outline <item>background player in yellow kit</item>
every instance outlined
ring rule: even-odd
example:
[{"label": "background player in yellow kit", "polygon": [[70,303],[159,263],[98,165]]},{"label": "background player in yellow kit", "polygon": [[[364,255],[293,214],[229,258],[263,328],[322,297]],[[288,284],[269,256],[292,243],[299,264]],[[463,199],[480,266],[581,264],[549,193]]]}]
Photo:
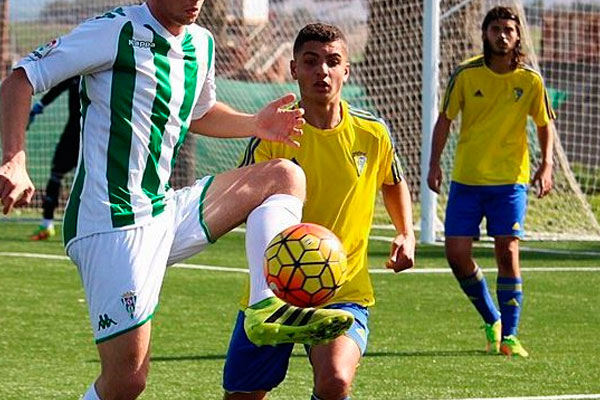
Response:
[{"label": "background player in yellow kit", "polygon": [[[524,234],[523,226],[526,210],[528,185],[530,177],[528,144],[526,128],[528,115],[532,117],[537,127],[541,151],[541,163],[533,178],[540,198],[544,196],[552,189],[552,158],[553,140],[551,122],[554,117],[542,79],[538,72],[525,65],[520,43],[520,22],[518,17],[509,7],[495,7],[488,12],[482,24],[484,54],[470,59],[459,65],[449,82],[433,135],[428,184],[433,191],[439,192],[442,179],[440,158],[446,142],[452,120],[462,111],[460,132],[456,152],[445,221],[446,257],[462,289],[472,302],[484,320],[489,352],[527,357],[528,353],[516,338],[523,298],[519,259],[519,240]],[[487,234],[494,237],[498,270],[497,287],[498,311],[491,297],[483,273],[472,257],[472,239],[480,236],[479,227],[484,215],[487,221]]]},{"label": "background player in yellow kit", "polygon": [[[315,345],[308,350],[314,372],[313,399],[348,399],[357,365],[366,348],[368,333],[368,307],[374,304],[374,296],[367,265],[367,245],[377,191],[381,188],[387,210],[397,230],[397,235],[393,241],[387,267],[397,272],[413,267],[415,242],[412,224],[411,198],[394,147],[393,140],[385,123],[368,112],[354,108],[341,99],[341,90],[350,73],[346,38],[338,28],[323,24],[310,24],[302,29],[295,40],[293,58],[290,65],[293,78],[298,81],[301,97],[297,106],[304,108],[306,122],[297,150],[253,138],[247,147],[242,164],[248,165],[278,158],[286,158],[301,166],[307,176],[307,197],[302,220],[323,225],[333,231],[341,240],[348,254],[348,280],[327,306],[344,309],[354,314],[355,322],[346,334],[325,345]],[[225,399],[261,399],[284,379],[293,345],[264,346],[258,347],[248,341],[243,329],[243,313],[240,312],[233,332],[224,372]],[[248,297],[242,298],[242,308],[247,305]]]}]

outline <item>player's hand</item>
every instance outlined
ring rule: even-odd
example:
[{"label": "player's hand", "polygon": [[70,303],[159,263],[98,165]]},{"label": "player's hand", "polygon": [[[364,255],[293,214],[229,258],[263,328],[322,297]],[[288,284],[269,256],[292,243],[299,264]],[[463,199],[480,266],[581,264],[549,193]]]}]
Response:
[{"label": "player's hand", "polygon": [[36,102],[33,106],[30,112],[29,117],[28,126],[32,123],[34,122],[36,114],[37,115],[42,114],[44,109],[44,105],[40,102]]},{"label": "player's hand", "polygon": [[304,109],[300,108],[294,109],[286,109],[286,106],[294,102],[296,97],[293,93],[289,93],[278,99],[270,103],[258,112],[255,117],[257,127],[259,131],[257,136],[263,139],[278,142],[282,142],[293,147],[299,147],[299,143],[293,139],[302,135],[302,127],[305,121],[303,117],[304,113]]},{"label": "player's hand", "polygon": [[34,192],[34,187],[27,173],[25,166],[25,156],[24,152],[20,152],[0,166],[0,201],[2,205],[2,210],[3,214],[7,214],[11,211],[13,207],[19,207],[30,203]]},{"label": "player's hand", "polygon": [[405,235],[397,235],[392,242],[391,247],[390,256],[386,263],[386,268],[394,270],[397,273],[412,268],[414,265],[416,240],[413,233]]},{"label": "player's hand", "polygon": [[532,180],[532,184],[535,188],[538,199],[547,195],[551,190],[553,186],[552,171],[552,163],[543,162],[538,169],[534,175]]},{"label": "player's hand", "polygon": [[427,180],[428,185],[431,190],[439,194],[443,177],[441,168],[439,164],[430,165]]}]

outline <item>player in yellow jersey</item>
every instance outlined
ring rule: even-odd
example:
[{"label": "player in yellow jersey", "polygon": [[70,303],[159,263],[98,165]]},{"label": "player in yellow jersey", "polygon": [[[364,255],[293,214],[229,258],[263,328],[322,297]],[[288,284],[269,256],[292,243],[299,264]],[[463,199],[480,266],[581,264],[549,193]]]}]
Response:
[{"label": "player in yellow jersey", "polygon": [[[278,158],[290,159],[302,167],[307,177],[307,197],[302,220],[323,225],[333,231],[342,241],[348,254],[348,281],[326,307],[343,309],[353,313],[355,321],[346,334],[325,345],[312,346],[308,351],[314,374],[313,399],[336,400],[348,398],[359,361],[366,348],[368,333],[368,307],[375,303],[368,271],[367,245],[377,191],[381,188],[387,209],[397,231],[386,266],[397,272],[413,267],[415,242],[412,226],[411,200],[408,187],[404,179],[391,136],[385,123],[368,112],[356,109],[341,99],[341,90],[350,73],[346,38],[338,28],[323,24],[309,24],[299,32],[294,45],[293,59],[290,65],[293,78],[298,81],[301,97],[298,106],[304,107],[306,122],[298,149],[290,149],[255,138],[251,140],[243,157],[242,165],[248,165]],[[293,345],[263,346],[259,348],[249,341],[242,327],[244,316],[240,311],[233,333],[224,372],[225,399],[264,399],[269,391],[284,380]],[[242,309],[247,305],[247,294],[242,301]]]},{"label": "player in yellow jersey", "polygon": [[[528,146],[526,129],[527,117],[531,116],[536,124],[541,150],[541,163],[532,180],[538,191],[538,197],[544,197],[552,188],[552,161],[553,139],[551,125],[554,118],[541,75],[523,63],[524,55],[521,50],[520,23],[518,16],[508,7],[495,7],[488,12],[482,24],[484,54],[470,59],[458,66],[449,82],[433,135],[428,184],[432,190],[439,193],[442,177],[440,158],[446,142],[452,120],[461,112],[461,123],[445,219],[446,257],[461,287],[484,319],[488,352],[527,357],[527,352],[516,337],[523,298],[519,258],[519,240],[522,236],[530,175]],[[484,216],[487,222],[487,233],[494,238],[498,270],[497,285],[498,310],[494,304],[482,272],[472,257],[472,241],[480,235],[479,226]]]}]

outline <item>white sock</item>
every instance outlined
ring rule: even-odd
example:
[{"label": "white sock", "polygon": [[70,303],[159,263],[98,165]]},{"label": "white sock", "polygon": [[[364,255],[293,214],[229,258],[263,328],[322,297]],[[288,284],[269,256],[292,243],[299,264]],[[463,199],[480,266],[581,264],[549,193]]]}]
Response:
[{"label": "white sock", "polygon": [[45,227],[47,229],[54,226],[53,220],[51,219],[43,219],[41,225]]},{"label": "white sock", "polygon": [[246,227],[246,254],[249,266],[250,280],[250,294],[249,307],[269,297],[273,297],[274,293],[268,287],[263,271],[264,253],[269,242],[279,233],[286,228],[296,224],[301,221],[303,203],[300,199],[292,195],[284,194],[277,194],[269,197],[248,215]]},{"label": "white sock", "polygon": [[92,383],[90,387],[89,387],[87,391],[83,396],[81,400],[101,400],[98,395],[95,389],[95,383]]}]

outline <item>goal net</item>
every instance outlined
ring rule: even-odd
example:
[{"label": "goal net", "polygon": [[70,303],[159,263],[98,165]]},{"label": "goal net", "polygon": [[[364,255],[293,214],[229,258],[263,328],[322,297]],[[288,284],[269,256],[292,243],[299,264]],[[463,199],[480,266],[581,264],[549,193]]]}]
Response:
[{"label": "goal net", "polygon": [[[199,23],[213,31],[216,41],[217,95],[219,99],[243,111],[254,112],[271,100],[289,91],[298,92],[288,70],[292,44],[297,31],[307,23],[320,21],[339,25],[348,37],[351,63],[351,78],[342,95],[352,104],[367,109],[384,118],[392,130],[413,196],[416,221],[420,214],[419,197],[422,109],[434,106],[421,102],[422,70],[423,0],[214,0],[205,2]],[[600,6],[579,2],[577,7],[553,1],[440,0],[440,58],[439,91],[441,96],[452,69],[463,60],[482,51],[480,22],[489,7],[500,4],[512,6],[519,11],[526,26],[523,35],[530,61],[544,76],[557,116],[557,148],[555,152],[555,189],[551,195],[539,201],[531,194],[526,229],[533,236],[559,238],[598,238],[600,229],[595,215],[600,215],[600,135],[598,131],[600,80],[599,68],[600,46]],[[1,56],[15,62],[34,48],[69,30],[86,18],[106,11],[128,1],[86,0],[57,1],[45,0],[0,0],[0,18],[7,2],[9,35],[1,36],[4,25],[0,24]],[[197,176],[217,173],[235,167],[247,140],[227,140],[190,136],[181,154],[172,180],[175,186],[187,185]],[[54,147],[67,119],[67,99],[65,94],[38,116],[28,133],[29,171],[38,190],[33,207],[39,208],[49,172]],[[443,159],[446,186],[449,180],[458,125],[456,122]],[[540,151],[533,125],[530,134],[532,170],[538,165]],[[375,225],[390,226],[384,207],[379,200],[375,220]],[[443,222],[447,185],[437,203],[437,218]]]}]

